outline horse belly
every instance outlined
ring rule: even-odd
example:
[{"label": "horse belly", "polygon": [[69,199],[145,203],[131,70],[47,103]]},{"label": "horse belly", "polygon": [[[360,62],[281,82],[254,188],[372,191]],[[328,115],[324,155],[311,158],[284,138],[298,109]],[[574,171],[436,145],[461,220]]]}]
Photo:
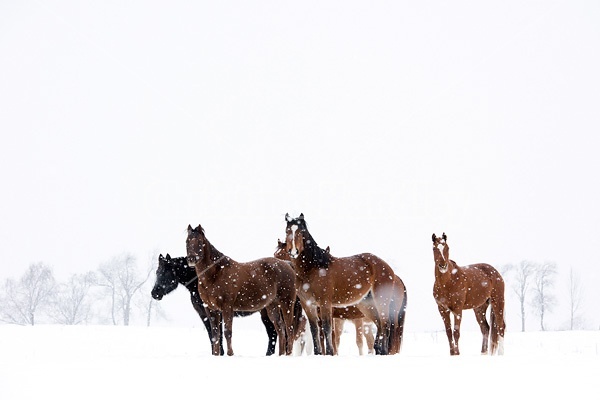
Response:
[{"label": "horse belly", "polygon": [[265,285],[261,285],[253,282],[249,282],[240,286],[234,300],[234,309],[242,311],[256,311],[262,309],[273,301],[276,295],[274,286],[272,287],[265,288]]},{"label": "horse belly", "polygon": [[332,304],[334,307],[355,305],[364,299],[369,293],[372,287],[370,280],[365,281],[365,280],[355,276],[351,276],[335,282],[331,285],[332,295]]}]

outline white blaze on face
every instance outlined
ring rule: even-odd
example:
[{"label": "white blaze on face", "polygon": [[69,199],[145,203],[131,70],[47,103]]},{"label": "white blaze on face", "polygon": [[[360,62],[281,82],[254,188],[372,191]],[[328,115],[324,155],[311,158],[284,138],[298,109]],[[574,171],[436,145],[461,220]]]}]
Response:
[{"label": "white blaze on face", "polygon": [[298,225],[292,225],[291,228],[291,238],[292,248],[290,252],[290,255],[295,258],[296,257],[298,256],[298,252],[297,247],[295,241],[295,234],[298,228]]},{"label": "white blaze on face", "polygon": [[444,273],[447,271],[448,267],[448,259],[447,261],[444,257],[443,248],[444,250],[444,244],[440,243],[437,246],[437,247],[440,252],[441,258],[445,261],[445,265],[443,269],[440,269],[440,272]]}]

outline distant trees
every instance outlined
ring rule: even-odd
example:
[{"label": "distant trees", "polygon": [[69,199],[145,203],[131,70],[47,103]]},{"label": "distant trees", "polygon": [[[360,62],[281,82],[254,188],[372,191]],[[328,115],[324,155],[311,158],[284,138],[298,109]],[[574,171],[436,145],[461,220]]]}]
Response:
[{"label": "distant trees", "polygon": [[36,321],[36,314],[46,308],[55,292],[56,283],[51,269],[42,263],[31,264],[24,275],[17,281],[11,279],[7,279],[4,286],[4,295],[1,300],[0,318],[6,322],[23,325],[34,325]]},{"label": "distant trees", "polygon": [[[131,253],[122,253],[101,264],[97,270],[73,275],[65,282],[57,282],[50,267],[42,263],[31,264],[19,279],[5,279],[3,291],[0,295],[0,322],[24,325],[31,325],[48,321],[68,325],[86,324],[92,322],[119,325],[130,325],[135,316],[137,323],[144,322],[149,327],[153,319],[166,317],[158,302],[151,298],[150,292],[152,271],[156,270],[157,255],[152,254],[142,268],[138,268],[136,259]],[[505,278],[507,295],[512,291],[518,300],[521,331],[525,331],[528,312],[539,317],[539,328],[546,331],[546,319],[558,304],[555,285],[558,274],[557,264],[550,262],[541,263],[524,260],[516,264],[508,264],[502,268],[502,274]],[[581,279],[571,267],[566,283],[562,306],[565,310],[568,306],[568,321],[561,326],[570,330],[583,328],[583,287]]]},{"label": "distant trees", "polygon": [[534,294],[533,299],[533,304],[535,312],[540,318],[540,327],[542,331],[545,330],[544,320],[546,313],[551,312],[556,304],[556,298],[551,291],[554,285],[554,279],[557,273],[557,268],[555,263],[550,262],[546,262],[541,264],[537,264],[534,269],[534,283],[533,290]]},{"label": "distant trees", "polygon": [[98,285],[105,288],[105,292],[109,295],[110,302],[111,320],[114,325],[118,324],[117,320],[122,320],[123,325],[129,325],[130,321],[132,306],[132,301],[134,297],[150,276],[151,268],[143,275],[137,270],[135,257],[129,253],[125,253],[112,259],[99,267],[99,274]]},{"label": "distant trees", "polygon": [[75,325],[87,322],[91,315],[91,308],[93,303],[91,291],[96,284],[96,276],[92,271],[84,274],[73,274],[67,282],[59,284],[51,309],[50,314],[53,321],[60,324],[71,325]]},{"label": "distant trees", "polygon": [[578,276],[571,267],[569,272],[568,289],[569,313],[569,329],[572,330],[580,327],[583,323],[582,318],[580,314],[583,301],[583,289],[581,281]]},{"label": "distant trees", "polygon": [[517,296],[520,307],[521,327],[521,331],[525,332],[526,309],[525,307],[528,294],[535,270],[535,264],[527,260],[523,260],[518,265],[508,265],[505,269],[513,275],[513,280],[512,289]]},{"label": "distant trees", "polygon": [[[546,321],[548,314],[552,312],[559,303],[554,291],[558,269],[556,263],[548,261],[541,263],[524,260],[515,265],[510,264],[505,267],[506,275],[510,278],[506,279],[519,301],[521,322],[521,331],[525,331],[527,305],[539,319],[539,326],[541,330],[546,330]],[[582,324],[580,313],[582,308],[583,294],[581,283],[575,273],[571,269],[569,279],[569,284],[567,300],[569,304],[569,328],[574,329]]]},{"label": "distant trees", "polygon": [[71,275],[66,282],[57,283],[51,269],[42,263],[32,264],[21,278],[17,280],[8,278],[4,283],[4,291],[0,295],[0,321],[10,323],[24,325],[33,325],[39,322],[38,317],[42,316],[44,321],[68,325],[84,324],[94,321],[101,323],[109,322],[115,325],[130,325],[134,313],[149,320],[150,316],[161,316],[160,308],[155,307],[148,288],[142,286],[149,281],[150,274],[155,267],[156,258],[155,256],[144,270],[138,270],[135,257],[128,252],[114,257],[99,266],[98,271]]}]

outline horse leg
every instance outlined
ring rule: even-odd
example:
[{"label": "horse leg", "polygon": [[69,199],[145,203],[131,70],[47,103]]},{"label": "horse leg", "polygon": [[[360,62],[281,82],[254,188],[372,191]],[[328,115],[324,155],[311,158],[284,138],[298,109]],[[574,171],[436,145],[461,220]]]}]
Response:
[{"label": "horse leg", "polygon": [[208,309],[212,340],[212,354],[216,356],[222,355],[222,339],[221,332],[222,314],[219,310]]},{"label": "horse leg", "polygon": [[334,354],[337,355],[338,353],[341,336],[343,330],[344,322],[346,322],[342,319],[336,318],[334,318],[333,323],[333,328],[334,326],[333,332]]},{"label": "horse leg", "polygon": [[[191,296],[193,306],[200,318],[206,329],[211,345],[212,350],[213,336],[211,326],[208,314],[205,308],[203,303],[201,302],[197,293],[192,293]],[[222,355],[224,354],[222,346],[221,345],[220,354]],[[195,294],[197,297],[196,299]]]},{"label": "horse leg", "polygon": [[325,338],[326,355],[334,355],[333,338],[333,326],[332,309],[331,305],[325,305],[320,307],[322,326],[324,332]]},{"label": "horse leg", "polygon": [[358,348],[359,354],[361,356],[363,355],[364,337],[364,332],[363,330],[364,322],[362,318],[360,318],[352,321],[355,327],[355,338],[356,344]]},{"label": "horse leg", "polygon": [[285,339],[286,355],[292,355],[296,331],[299,323],[302,316],[301,311],[301,307],[295,295],[283,302],[279,307],[283,322],[285,335]]},{"label": "horse leg", "polygon": [[223,316],[224,331],[224,335],[227,342],[227,356],[233,356],[234,354],[232,347],[232,335],[233,315],[234,313],[232,307],[225,307],[222,312]]},{"label": "horse leg", "polygon": [[486,314],[489,303],[489,300],[481,306],[473,309],[475,314],[476,320],[479,325],[482,335],[482,343],[481,354],[484,355],[488,353],[488,344],[489,340],[490,326],[486,319]]},{"label": "horse leg", "polygon": [[261,320],[266,329],[269,340],[266,355],[269,356],[275,354],[275,346],[277,339],[278,335],[274,324],[269,318],[267,311],[263,308],[260,312]]},{"label": "horse leg", "polygon": [[442,306],[438,305],[438,310],[440,314],[443,321],[445,327],[445,331],[448,339],[450,350],[450,355],[457,355],[457,350],[455,347],[455,343],[453,338],[451,321],[450,318],[450,310]]},{"label": "horse leg", "polygon": [[322,351],[321,340],[320,341],[321,334],[319,314],[316,306],[309,306],[304,308],[306,314],[309,321],[310,329],[312,337],[313,343],[314,355],[321,355]]},{"label": "horse leg", "polygon": [[362,300],[357,306],[357,307],[367,319],[373,322],[377,328],[377,334],[374,334],[374,342],[373,347],[375,354],[380,355],[386,354],[381,334],[383,327],[383,323],[378,312],[375,304],[372,300],[372,296],[368,296],[368,297]]},{"label": "horse leg", "polygon": [[459,310],[454,313],[454,328],[453,332],[455,348],[455,355],[459,355],[460,354],[459,349],[460,327],[462,319],[462,310]]},{"label": "horse leg", "polygon": [[371,323],[365,323],[363,326],[363,333],[365,337],[367,344],[367,348],[368,354],[373,354],[374,352],[374,342],[375,340],[373,328],[375,326]]},{"label": "horse leg", "polygon": [[274,322],[275,328],[277,331],[279,342],[279,356],[286,354],[287,341],[285,324],[280,313],[279,307],[273,304],[272,304],[266,308],[270,319]]}]

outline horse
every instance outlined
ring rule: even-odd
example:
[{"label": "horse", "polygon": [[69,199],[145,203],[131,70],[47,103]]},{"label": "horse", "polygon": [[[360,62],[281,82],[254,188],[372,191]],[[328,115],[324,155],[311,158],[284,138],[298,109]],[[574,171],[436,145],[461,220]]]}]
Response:
[{"label": "horse", "polygon": [[[348,306],[343,308],[333,308],[333,315],[334,321],[333,334],[334,354],[337,355],[344,323],[347,320],[353,323],[355,327],[356,341],[357,347],[359,351],[359,355],[363,355],[363,350],[364,342],[366,339],[368,355],[374,353],[374,331],[372,322],[367,320],[363,314],[354,306]],[[278,243],[273,257],[290,262],[294,261],[286,250],[286,243],[278,239]],[[302,354],[304,348],[305,332],[301,332],[297,339],[302,341],[299,353]],[[322,348],[324,345],[324,336],[322,330],[320,330],[320,341]],[[330,253],[330,248],[328,245],[324,252]],[[304,319],[304,326],[306,322]]]},{"label": "horse", "polygon": [[227,356],[234,355],[232,344],[232,324],[234,311],[257,311],[265,308],[270,320],[274,323],[279,339],[279,355],[292,355],[293,335],[294,306],[296,298],[295,273],[292,267],[284,261],[271,257],[263,258],[248,262],[238,262],[225,255],[215,248],[208,240],[200,224],[195,229],[188,225],[188,232],[186,243],[188,265],[195,268],[198,279],[198,292],[209,313],[209,319],[213,336],[213,355],[220,355],[219,347],[222,340],[219,329],[222,320],[224,324],[224,335],[227,342]]},{"label": "horse", "polygon": [[334,319],[333,332],[334,350],[335,354],[338,354],[340,342],[344,324],[347,321],[351,322],[354,326],[355,330],[355,341],[360,355],[364,355],[364,343],[366,339],[368,354],[372,354],[376,351],[374,350],[375,340],[375,333],[374,324],[366,319],[362,313],[354,306],[348,306],[350,307],[338,308],[333,308],[333,315]]},{"label": "horse", "polygon": [[[503,278],[495,268],[488,264],[481,263],[464,266],[459,266],[449,258],[449,248],[445,232],[440,239],[434,233],[432,237],[435,268],[435,281],[433,289],[433,295],[444,323],[451,355],[459,355],[460,326],[462,319],[462,311],[468,309],[473,309],[483,337],[482,342],[481,354],[488,354],[488,342],[491,341],[489,355],[502,355],[504,351],[503,345],[505,328],[504,311],[505,296],[504,298],[505,285]],[[491,305],[489,325],[486,319],[487,309]],[[452,328],[450,313],[454,316],[454,327]]]},{"label": "horse", "polygon": [[336,257],[320,248],[308,230],[304,215],[292,219],[286,213],[286,251],[294,260],[293,264],[299,283],[298,295],[309,320],[315,350],[315,354],[324,354],[318,338],[320,328],[325,334],[325,354],[334,355],[332,327],[334,307],[356,306],[365,317],[374,322],[377,328],[377,354],[390,355],[390,345],[397,341],[393,339],[399,332],[397,324],[406,304],[406,290],[399,292],[396,283],[401,282],[392,269],[385,261],[370,253],[364,253],[346,257]]},{"label": "horse", "polygon": [[[193,307],[198,314],[206,328],[211,345],[213,337],[208,316],[203,303],[198,293],[198,279],[195,268],[189,268],[186,257],[177,257],[173,258],[168,254],[164,257],[161,253],[158,258],[158,266],[156,272],[156,280],[153,288],[151,294],[154,299],[160,301],[163,297],[176,289],[179,285],[183,285],[190,293],[190,299]],[[261,320],[265,327],[268,338],[268,344],[266,354],[268,356],[275,354],[275,346],[277,338],[277,332],[273,323],[269,318],[266,311],[263,308],[260,312]],[[254,314],[254,312],[246,312],[238,311],[234,313],[234,317],[242,317]],[[301,313],[301,306],[298,299],[296,307]],[[220,345],[220,355],[224,354],[222,343]],[[222,335],[222,326],[220,329]]]}]

